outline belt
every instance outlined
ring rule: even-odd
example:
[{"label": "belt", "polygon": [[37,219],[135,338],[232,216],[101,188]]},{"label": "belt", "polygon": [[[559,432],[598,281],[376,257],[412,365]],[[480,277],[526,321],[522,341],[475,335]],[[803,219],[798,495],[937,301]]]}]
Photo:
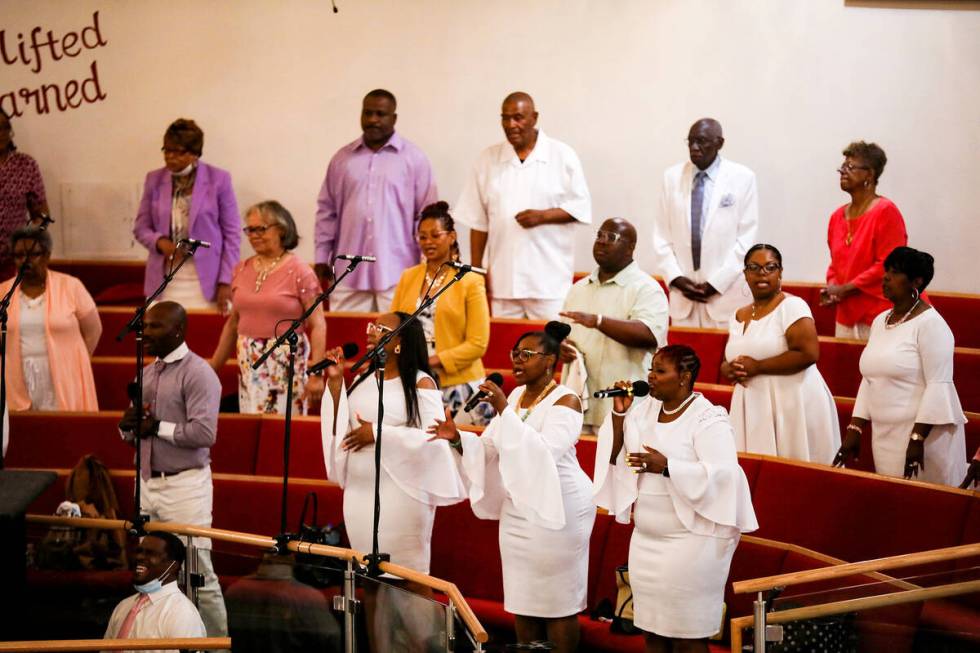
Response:
[{"label": "belt", "polygon": [[172,477],[181,474],[181,473],[200,468],[187,468],[187,469],[171,472],[166,472],[162,471],[152,470],[150,474],[151,478],[163,478]]}]

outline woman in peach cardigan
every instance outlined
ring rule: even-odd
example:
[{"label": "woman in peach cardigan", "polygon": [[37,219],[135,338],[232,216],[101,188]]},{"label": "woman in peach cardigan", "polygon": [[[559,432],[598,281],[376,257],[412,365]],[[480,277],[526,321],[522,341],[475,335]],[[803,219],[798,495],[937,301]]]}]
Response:
[{"label": "woman in peach cardigan", "polygon": [[[419,316],[427,342],[430,366],[438,377],[444,404],[455,413],[477,389],[486,374],[481,359],[488,346],[490,321],[485,284],[482,276],[470,273],[466,275],[437,300],[435,305]],[[425,261],[404,271],[395,290],[391,310],[413,313],[427,294],[431,296],[452,279],[456,270],[445,264],[460,257],[453,222],[447,202],[437,202],[423,208],[417,229],[417,239]],[[458,413],[456,423],[487,424],[493,415],[492,408],[482,402],[470,414]]]},{"label": "woman in peach cardigan", "polygon": [[[83,411],[99,411],[91,362],[91,358],[103,329],[94,300],[77,278],[47,269],[53,245],[50,234],[32,227],[24,227],[15,231],[11,237],[14,262],[18,266],[26,263],[24,280],[9,305],[6,369],[7,401],[11,411],[42,410]],[[14,280],[8,280],[0,285],[0,291],[4,296],[10,289]]]}]

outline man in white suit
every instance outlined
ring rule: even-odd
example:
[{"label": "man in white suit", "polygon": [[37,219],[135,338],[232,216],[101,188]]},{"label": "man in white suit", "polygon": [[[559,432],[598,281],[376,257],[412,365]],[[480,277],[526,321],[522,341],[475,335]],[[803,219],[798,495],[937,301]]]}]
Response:
[{"label": "man in white suit", "polygon": [[758,221],[756,175],[747,167],[722,158],[719,153],[724,143],[721,126],[715,119],[703,118],[692,125],[688,137],[690,161],[673,166],[665,172],[661,211],[654,224],[654,271],[664,278],[669,288],[670,315],[673,326],[683,326],[727,329],[729,319],[737,308],[751,301],[751,295],[742,274],[744,253],[756,240]]}]

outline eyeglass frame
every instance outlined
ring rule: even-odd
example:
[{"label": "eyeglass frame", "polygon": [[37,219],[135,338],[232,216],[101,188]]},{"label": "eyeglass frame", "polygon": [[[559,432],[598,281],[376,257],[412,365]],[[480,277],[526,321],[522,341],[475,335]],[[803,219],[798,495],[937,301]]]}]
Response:
[{"label": "eyeglass frame", "polygon": [[600,243],[611,244],[616,244],[624,238],[623,234],[606,230],[598,230],[596,233],[595,241]]},{"label": "eyeglass frame", "polygon": [[526,363],[530,361],[533,355],[549,356],[550,354],[524,348],[525,349],[514,349],[509,352],[509,355],[512,362],[518,362],[518,361]]},{"label": "eyeglass frame", "polygon": [[443,236],[452,232],[448,230],[443,230],[430,234],[426,234],[423,240],[423,234],[417,233],[415,237],[415,241],[420,244],[423,242],[433,241]]},{"label": "eyeglass frame", "polygon": [[373,322],[369,322],[366,326],[366,335],[370,335],[374,334],[378,335],[382,335],[393,332],[394,329],[385,325],[378,323]]},{"label": "eyeglass frame", "polygon": [[852,163],[842,163],[836,171],[837,173],[842,174],[846,173],[849,174],[855,170],[863,169],[864,170],[870,171],[873,169],[869,166],[865,165],[856,165]]},{"label": "eyeglass frame", "polygon": [[746,273],[758,274],[762,273],[767,275],[772,274],[782,269],[782,266],[775,262],[771,262],[762,266],[752,263],[745,265],[743,269]]},{"label": "eyeglass frame", "polygon": [[263,236],[270,229],[276,227],[280,225],[257,225],[253,226],[247,226],[242,229],[243,233],[247,236],[253,235],[253,233],[259,236]]},{"label": "eyeglass frame", "polygon": [[164,146],[161,147],[161,151],[164,155],[169,154],[180,156],[187,155],[190,151],[185,148],[176,148]]}]

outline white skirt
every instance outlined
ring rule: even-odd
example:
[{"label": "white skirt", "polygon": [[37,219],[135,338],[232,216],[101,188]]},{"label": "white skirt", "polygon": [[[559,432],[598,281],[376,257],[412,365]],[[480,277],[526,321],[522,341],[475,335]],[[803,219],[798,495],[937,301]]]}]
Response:
[{"label": "white skirt", "polygon": [[[432,532],[436,507],[418,501],[405,493],[382,467],[380,484],[381,510],[379,525],[379,552],[391,554],[391,562],[428,574],[430,569]],[[373,543],[374,485],[375,472],[374,463],[374,446],[370,445],[349,455],[348,462],[347,482],[343,497],[343,509],[346,529],[352,548],[364,553],[371,553]]]},{"label": "white skirt", "polygon": [[718,632],[722,625],[725,584],[738,538],[718,538],[690,533],[677,518],[670,494],[639,494],[634,510],[635,527],[631,538],[629,558],[629,574],[634,606],[634,625],[644,631],[671,638],[698,639],[712,636]]},{"label": "white skirt", "polygon": [[504,598],[504,608],[508,613],[536,618],[559,618],[577,614],[586,608],[587,598],[589,543],[595,517],[596,509],[591,497],[591,487],[583,473],[582,478],[562,477],[565,525],[562,530],[550,530],[530,523],[518,513],[509,497],[503,503],[499,526],[499,541],[502,563]]}]

